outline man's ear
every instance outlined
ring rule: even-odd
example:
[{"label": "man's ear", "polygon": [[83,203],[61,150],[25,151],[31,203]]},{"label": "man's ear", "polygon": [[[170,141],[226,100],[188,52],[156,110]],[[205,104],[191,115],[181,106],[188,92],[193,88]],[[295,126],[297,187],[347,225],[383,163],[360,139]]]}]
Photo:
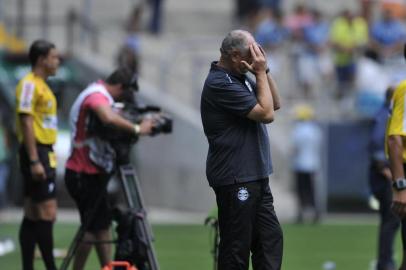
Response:
[{"label": "man's ear", "polygon": [[122,84],[120,83],[116,83],[118,84],[113,85],[112,89],[114,93],[113,92],[113,96],[117,97],[119,96],[121,92],[120,90],[122,89]]},{"label": "man's ear", "polygon": [[43,62],[46,60],[46,56],[45,56],[42,55],[38,57],[37,61],[37,65],[43,66]]},{"label": "man's ear", "polygon": [[237,50],[233,50],[230,54],[230,58],[233,63],[239,63],[240,61],[240,56],[238,51]]}]

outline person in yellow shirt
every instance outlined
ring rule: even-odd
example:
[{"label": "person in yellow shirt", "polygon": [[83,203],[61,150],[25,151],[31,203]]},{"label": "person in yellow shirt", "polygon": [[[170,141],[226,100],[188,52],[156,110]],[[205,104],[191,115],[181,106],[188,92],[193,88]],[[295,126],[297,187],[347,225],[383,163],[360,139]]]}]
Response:
[{"label": "person in yellow shirt", "polygon": [[406,181],[405,177],[406,159],[406,110],[405,106],[406,90],[406,80],[403,80],[397,87],[394,92],[392,100],[391,113],[388,121],[386,133],[386,151],[389,157],[389,162],[392,175],[393,190],[392,211],[400,217],[401,221],[403,252],[403,258],[401,266],[398,270],[406,270]]},{"label": "person in yellow shirt", "polygon": [[344,10],[332,23],[330,30],[330,41],[334,57],[334,63],[336,71],[337,83],[337,97],[341,98],[348,94],[352,90],[355,77],[357,56],[360,52],[368,43],[368,26],[366,21],[362,17],[356,16],[349,10]]},{"label": "person in yellow shirt", "polygon": [[52,230],[56,215],[57,205],[56,200],[55,177],[56,160],[53,148],[57,134],[57,108],[56,99],[45,80],[50,76],[55,75],[60,63],[58,52],[54,44],[44,40],[37,40],[32,43],[29,50],[29,59],[33,70],[20,80],[16,88],[16,126],[18,139],[20,143],[19,155],[20,167],[23,176],[24,198],[24,217],[20,228],[19,237],[22,255],[22,269],[27,270],[33,269],[33,262],[35,245],[38,244],[47,270],[56,270],[53,254],[53,237]]}]

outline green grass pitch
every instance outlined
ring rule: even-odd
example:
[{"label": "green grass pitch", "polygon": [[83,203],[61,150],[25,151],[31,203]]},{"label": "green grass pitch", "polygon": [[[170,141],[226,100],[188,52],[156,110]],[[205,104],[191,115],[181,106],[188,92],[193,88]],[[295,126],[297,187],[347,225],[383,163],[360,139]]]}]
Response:
[{"label": "green grass pitch", "polygon": [[[371,261],[375,257],[377,227],[373,224],[335,224],[313,225],[297,225],[283,224],[284,238],[284,256],[282,270],[313,270],[322,269],[323,262],[334,261],[338,270],[368,270]],[[211,253],[212,235],[209,228],[201,225],[154,225],[153,229],[155,237],[155,246],[161,270],[206,270],[213,269]],[[77,228],[77,225],[56,223],[54,232],[56,248],[67,248]],[[19,247],[15,251],[0,258],[0,270],[21,270]],[[19,224],[13,223],[0,224],[0,237],[9,236],[17,242],[18,228]],[[93,252],[85,269],[94,270],[100,269],[95,255]],[[400,238],[398,235],[395,249],[397,262],[400,258],[401,250]],[[42,261],[37,259],[35,263],[36,269],[40,270],[44,269]],[[61,262],[59,258],[57,262],[59,266]]]}]

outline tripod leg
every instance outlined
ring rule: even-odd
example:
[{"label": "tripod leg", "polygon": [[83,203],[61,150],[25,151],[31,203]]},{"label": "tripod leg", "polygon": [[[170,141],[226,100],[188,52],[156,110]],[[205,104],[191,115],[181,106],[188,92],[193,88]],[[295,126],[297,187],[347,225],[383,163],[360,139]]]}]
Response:
[{"label": "tripod leg", "polygon": [[159,270],[159,266],[153,245],[153,238],[152,234],[151,227],[146,217],[146,212],[144,207],[144,203],[140,189],[137,176],[134,167],[131,165],[120,165],[119,175],[129,208],[134,209],[139,212],[143,212],[143,217],[137,221],[139,227],[141,231],[141,237],[144,241],[146,246],[146,250],[148,262],[148,270]]},{"label": "tripod leg", "polygon": [[219,247],[219,240],[220,242],[219,235],[219,228],[218,221],[217,221],[213,224],[215,232],[214,235],[214,250],[213,254],[214,258],[214,265],[213,269],[216,270],[217,270],[218,266]]},{"label": "tripod leg", "polygon": [[72,259],[79,245],[83,238],[85,232],[84,231],[82,227],[80,227],[77,232],[72,243],[71,244],[68,250],[67,255],[63,261],[61,266],[60,269],[61,270],[67,270]]},{"label": "tripod leg", "polygon": [[104,266],[108,264],[111,260],[111,255],[112,251],[111,244],[105,242],[108,242],[112,240],[111,234],[112,234],[109,230],[109,229],[105,230],[99,231],[95,234],[96,241],[100,241],[102,243],[98,243],[95,245],[97,254],[102,266]]}]

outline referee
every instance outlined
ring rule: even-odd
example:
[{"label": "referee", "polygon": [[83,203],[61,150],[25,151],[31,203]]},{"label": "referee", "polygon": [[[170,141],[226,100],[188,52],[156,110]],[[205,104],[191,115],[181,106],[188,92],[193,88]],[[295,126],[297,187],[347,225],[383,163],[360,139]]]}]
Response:
[{"label": "referee", "polygon": [[57,108],[56,99],[45,80],[50,76],[55,75],[59,65],[59,55],[54,44],[44,40],[36,40],[29,49],[29,58],[32,69],[26,76],[21,79],[16,88],[16,123],[18,139],[20,143],[19,155],[24,187],[24,217],[20,228],[19,237],[22,254],[22,265],[24,270],[33,270],[34,248],[38,244],[47,270],[56,270],[53,254],[53,238],[52,231],[57,209],[55,181],[56,158],[53,149],[57,134]]},{"label": "referee", "polygon": [[[272,169],[269,140],[265,124],[273,121],[275,112],[280,106],[279,97],[276,85],[272,77],[268,72],[265,53],[255,41],[250,33],[240,30],[233,30],[223,40],[220,51],[221,55],[220,60],[212,63],[202,91],[201,102],[201,116],[205,134],[208,140],[209,146],[206,167],[206,173],[210,186],[215,190],[218,212],[220,239],[218,266],[218,270],[230,270],[235,269],[248,270],[251,251],[253,270],[262,269],[272,270],[281,269],[283,246],[283,240],[282,231],[273,207],[273,198],[269,185],[268,177],[272,173]],[[246,76],[246,72],[250,72],[256,77],[256,83]]]}]

